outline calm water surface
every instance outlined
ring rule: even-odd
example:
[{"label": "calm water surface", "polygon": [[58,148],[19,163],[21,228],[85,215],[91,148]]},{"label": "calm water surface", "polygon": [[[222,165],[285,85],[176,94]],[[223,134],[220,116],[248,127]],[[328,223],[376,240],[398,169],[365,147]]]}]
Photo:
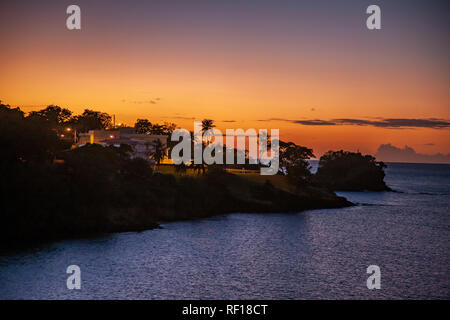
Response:
[{"label": "calm water surface", "polygon": [[[450,299],[450,165],[389,164],[386,180],[388,185],[401,192],[385,192],[339,193],[359,205],[351,208],[307,211],[295,214],[234,214],[192,222],[165,223],[162,230],[151,230],[139,233],[124,233],[92,239],[63,241],[38,247],[26,252],[0,255],[0,299],[315,299],[356,298],[371,299],[404,298],[427,299],[433,298]],[[72,263],[81,267],[82,289],[69,291],[66,287],[66,267]],[[381,267],[381,290],[368,290],[366,286],[366,267],[374,263]]]}]

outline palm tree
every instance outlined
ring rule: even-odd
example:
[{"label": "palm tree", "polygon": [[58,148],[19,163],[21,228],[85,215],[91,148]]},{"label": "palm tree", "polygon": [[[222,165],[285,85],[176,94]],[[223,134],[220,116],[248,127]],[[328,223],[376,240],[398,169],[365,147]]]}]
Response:
[{"label": "palm tree", "polygon": [[[203,120],[202,121],[202,134],[203,134],[209,130],[217,126],[214,124],[214,120],[209,119],[205,119]],[[211,140],[211,136],[209,134],[206,138],[206,145],[210,145],[209,144]]]},{"label": "palm tree", "polygon": [[205,119],[203,120],[202,121],[202,133],[206,132],[206,131],[215,127],[217,126],[214,124],[214,120],[209,119]]},{"label": "palm tree", "polygon": [[161,161],[165,158],[166,154],[167,146],[166,146],[162,143],[160,139],[157,139],[154,145],[155,149],[155,150],[151,156],[150,157],[154,160],[158,167],[160,165]]}]

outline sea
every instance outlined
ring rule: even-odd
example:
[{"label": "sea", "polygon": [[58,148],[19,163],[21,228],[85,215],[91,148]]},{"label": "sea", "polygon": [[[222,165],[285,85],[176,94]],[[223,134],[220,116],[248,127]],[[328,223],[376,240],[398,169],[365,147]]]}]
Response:
[{"label": "sea", "polygon": [[[261,214],[235,213],[201,220],[164,223],[162,229],[114,234],[88,238],[67,240],[38,245],[28,249],[0,253],[0,299],[450,299],[450,165],[426,164],[387,163],[385,182],[395,192],[338,192],[356,205],[348,208],[306,211],[295,213],[269,213]],[[71,265],[79,266],[80,289],[69,289],[67,283],[72,274],[66,272]],[[379,289],[369,286],[375,273],[368,266],[375,266]]]}]

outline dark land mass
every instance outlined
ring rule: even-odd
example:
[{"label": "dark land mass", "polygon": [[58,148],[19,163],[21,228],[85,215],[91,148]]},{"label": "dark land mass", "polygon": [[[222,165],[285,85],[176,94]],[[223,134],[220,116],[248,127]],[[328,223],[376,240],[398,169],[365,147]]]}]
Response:
[{"label": "dark land mass", "polygon": [[[159,227],[160,222],[196,219],[231,213],[290,213],[313,209],[338,208],[353,205],[348,200],[335,194],[333,190],[389,190],[384,181],[384,164],[369,156],[341,151],[328,153],[321,158],[317,174],[312,175],[306,160],[313,156],[312,149],[280,141],[280,164],[287,172],[272,176],[228,173],[225,166],[214,165],[189,175],[185,167],[176,166],[174,174],[161,173],[161,165],[152,166],[147,160],[132,157],[132,148],[124,143],[120,147],[91,144],[71,149],[72,141],[67,138],[69,125],[77,132],[111,127],[111,117],[105,113],[89,110],[78,116],[72,116],[70,110],[54,106],[27,115],[18,108],[0,104],[0,247],[9,248],[16,244],[34,245],[43,241],[90,236],[116,232],[140,231]],[[165,126],[162,133],[160,125],[152,125],[150,129],[139,128],[147,133],[167,134],[175,126]],[[213,126],[213,120],[204,120],[205,125]],[[163,155],[165,150],[160,149],[156,154]],[[151,123],[141,120],[147,127]]]},{"label": "dark land mass", "polygon": [[385,174],[384,170],[387,166],[382,162],[378,161],[372,156],[359,153],[348,152],[342,151],[330,151],[326,153],[320,158],[318,170],[314,177],[314,181],[318,184],[326,187],[330,190],[337,191],[392,191],[384,181]]},{"label": "dark land mass", "polygon": [[[347,207],[353,204],[348,201],[323,188],[309,186],[295,192],[290,192],[274,186],[268,179],[265,183],[254,182],[244,177],[221,171],[212,171],[200,176],[175,177],[169,174],[152,173],[151,169],[144,161],[122,158],[113,150],[109,150],[100,146],[92,145],[87,148],[119,158],[120,172],[113,170],[108,174],[90,162],[84,169],[78,162],[77,168],[72,167],[72,159],[67,158],[64,164],[41,168],[10,170],[9,177],[14,174],[14,179],[9,179],[8,192],[2,191],[2,229],[1,235],[3,246],[9,246],[13,243],[23,244],[116,232],[140,231],[159,227],[159,222],[196,219],[237,212],[254,213],[286,213],[314,209]],[[70,155],[86,153],[86,150],[73,150]],[[98,155],[84,159],[100,159]],[[136,172],[128,172],[126,167]],[[109,158],[108,163],[115,163]]]}]

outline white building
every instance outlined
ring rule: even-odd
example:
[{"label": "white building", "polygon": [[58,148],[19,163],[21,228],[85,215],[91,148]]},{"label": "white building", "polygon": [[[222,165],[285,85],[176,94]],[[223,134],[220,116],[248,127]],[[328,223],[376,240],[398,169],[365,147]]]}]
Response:
[{"label": "white building", "polygon": [[[132,157],[139,157],[150,161],[150,157],[155,151],[155,147],[157,143],[157,139],[161,141],[162,145],[166,147],[169,136],[165,135],[159,135],[137,134],[134,132],[134,128],[121,128],[117,130],[91,130],[87,133],[80,133],[77,144],[78,147],[87,144],[99,144],[105,146],[113,145],[118,147],[122,144],[126,144],[131,146],[133,150]],[[168,163],[172,162],[166,157],[162,163]]]}]

